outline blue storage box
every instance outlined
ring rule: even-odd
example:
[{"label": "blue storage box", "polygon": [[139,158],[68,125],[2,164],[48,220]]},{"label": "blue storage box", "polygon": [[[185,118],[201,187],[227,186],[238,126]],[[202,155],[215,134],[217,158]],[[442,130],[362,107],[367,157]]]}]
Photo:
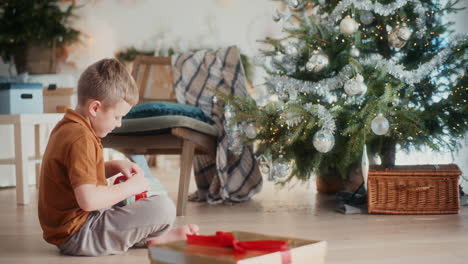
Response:
[{"label": "blue storage box", "polygon": [[0,83],[0,114],[12,114],[35,113],[43,113],[43,98],[42,83]]}]

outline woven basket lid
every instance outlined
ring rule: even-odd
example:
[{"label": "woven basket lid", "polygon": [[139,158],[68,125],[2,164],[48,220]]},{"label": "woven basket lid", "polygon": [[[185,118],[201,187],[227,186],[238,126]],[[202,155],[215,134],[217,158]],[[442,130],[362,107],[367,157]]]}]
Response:
[{"label": "woven basket lid", "polygon": [[462,174],[459,168],[456,164],[435,164],[433,165],[403,165],[395,166],[390,168],[386,168],[380,165],[374,165],[370,166],[369,172],[369,176],[452,176],[457,177]]}]

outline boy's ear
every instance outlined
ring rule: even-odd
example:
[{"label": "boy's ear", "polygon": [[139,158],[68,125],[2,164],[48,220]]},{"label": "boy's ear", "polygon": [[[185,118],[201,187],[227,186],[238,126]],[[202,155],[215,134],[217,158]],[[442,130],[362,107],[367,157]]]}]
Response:
[{"label": "boy's ear", "polygon": [[101,109],[102,105],[100,101],[97,100],[93,100],[89,103],[88,108],[88,112],[89,112],[91,116],[96,117],[98,111]]}]

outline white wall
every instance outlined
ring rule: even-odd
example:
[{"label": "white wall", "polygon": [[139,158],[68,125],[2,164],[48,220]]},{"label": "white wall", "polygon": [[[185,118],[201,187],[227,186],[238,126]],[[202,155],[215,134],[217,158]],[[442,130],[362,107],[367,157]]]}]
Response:
[{"label": "white wall", "polygon": [[[66,65],[62,65],[63,73],[71,74],[76,77],[88,65],[102,58],[111,57],[120,49],[131,46],[143,49],[164,49],[172,47],[180,51],[196,48],[215,48],[230,45],[238,45],[243,53],[253,56],[262,45],[255,41],[263,39],[267,36],[277,36],[280,32],[279,24],[273,22],[271,16],[279,4],[270,0],[127,0],[116,0],[112,1],[98,0],[78,0],[77,3],[85,6],[77,11],[78,18],[75,22],[75,26],[83,32],[83,42],[73,46]],[[400,152],[397,158],[397,162],[422,163],[457,162],[468,176],[468,144],[466,140],[464,149],[452,159],[450,154],[435,155],[435,154],[421,155],[414,153],[407,156]],[[11,127],[0,127],[0,158],[10,158],[13,154],[13,140]],[[0,166],[0,186],[14,185],[14,166]],[[465,10],[452,19],[457,22],[454,29],[458,32],[467,32],[467,23],[468,11]],[[8,66],[0,64],[0,75],[8,75]],[[253,84],[262,82],[260,74]],[[463,5],[468,6],[467,1],[462,1]],[[32,166],[29,173],[33,174]]]},{"label": "white wall", "polygon": [[195,1],[185,0],[175,0],[171,1],[163,0],[122,0],[118,1],[81,1],[85,6],[77,12],[79,18],[75,25],[86,34],[84,41],[85,45],[76,45],[76,50],[68,60],[81,70],[91,63],[104,57],[112,57],[116,51],[124,47],[135,46],[141,49],[166,49],[170,47],[180,51],[197,48],[215,48],[230,45],[238,45],[244,53],[253,54],[258,50],[259,46],[256,41],[279,31],[279,27],[272,22],[271,16],[277,4],[269,0],[199,0]]},{"label": "white wall", "polygon": [[[277,35],[280,31],[279,25],[273,22],[271,17],[278,3],[267,0],[170,0],[116,0],[112,1],[98,0],[77,0],[78,5],[85,5],[77,11],[78,18],[73,25],[83,33],[82,42],[71,47],[67,63],[61,66],[63,74],[70,74],[76,78],[89,64],[106,57],[113,57],[116,51],[126,47],[133,46],[142,49],[166,49],[170,47],[180,51],[198,48],[217,48],[229,45],[237,45],[244,54],[253,55],[262,46],[255,40],[261,40],[268,36]],[[0,159],[12,157],[14,152],[13,144],[12,127],[0,126]],[[0,186],[15,186],[14,165],[0,165]],[[8,65],[0,63],[0,76],[8,76]],[[34,183],[34,169],[32,165],[29,170],[30,182]],[[33,150],[31,145],[30,150],[32,156]],[[29,138],[34,137],[31,132]]]}]

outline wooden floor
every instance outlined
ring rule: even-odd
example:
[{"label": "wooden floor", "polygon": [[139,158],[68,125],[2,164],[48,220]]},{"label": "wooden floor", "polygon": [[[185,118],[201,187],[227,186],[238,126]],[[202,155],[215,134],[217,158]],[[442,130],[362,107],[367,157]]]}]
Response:
[{"label": "wooden floor", "polygon": [[[316,194],[313,184],[310,188],[299,185],[292,188],[279,189],[267,182],[264,186],[264,190],[251,201],[243,204],[210,206],[206,204],[188,203],[187,216],[178,218],[176,224],[197,223],[201,228],[201,233],[209,234],[217,230],[237,230],[259,232],[318,240],[325,240],[329,243],[326,263],[360,264],[441,263],[445,264],[468,263],[468,207],[464,207],[459,215],[401,216],[367,215],[344,215],[334,211],[335,203],[333,197]],[[34,263],[39,264],[72,263],[107,263],[111,264],[128,263],[149,263],[146,249],[133,249],[123,255],[93,258],[60,256],[56,248],[44,242],[37,218],[37,207],[35,203],[25,206],[15,206],[15,188],[0,189],[0,263]],[[177,171],[155,171],[155,175],[161,175],[161,180],[170,192],[172,198],[176,198],[177,182]],[[35,188],[31,185],[31,191],[36,195]],[[192,181],[191,190],[195,189]]]}]

